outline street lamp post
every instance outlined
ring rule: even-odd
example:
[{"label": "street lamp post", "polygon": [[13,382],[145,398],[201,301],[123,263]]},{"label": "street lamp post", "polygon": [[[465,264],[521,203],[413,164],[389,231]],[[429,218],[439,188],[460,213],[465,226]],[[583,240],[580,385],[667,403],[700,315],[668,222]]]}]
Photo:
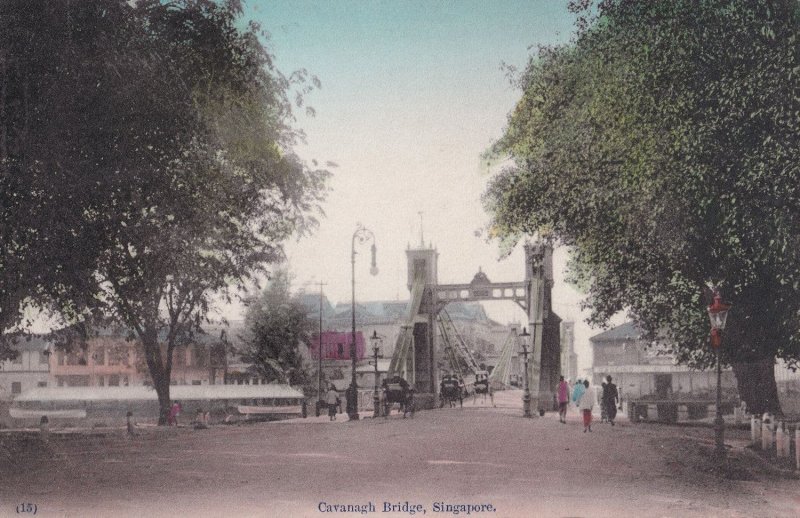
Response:
[{"label": "street lamp post", "polygon": [[530,353],[527,347],[527,342],[531,335],[527,331],[527,329],[523,327],[523,332],[519,335],[522,340],[522,350],[520,353],[524,358],[524,381],[523,389],[524,387],[523,396],[523,416],[527,418],[532,417],[531,412],[531,396],[529,388],[528,356]]},{"label": "street lamp post", "polygon": [[376,252],[375,237],[372,231],[366,228],[359,222],[351,240],[351,273],[352,295],[352,306],[351,311],[352,315],[352,338],[350,350],[350,354],[352,363],[352,369],[351,384],[349,389],[348,414],[351,420],[359,420],[358,407],[358,399],[356,374],[357,362],[356,335],[355,302],[355,267],[356,253],[355,249],[356,241],[363,243],[370,239],[372,240],[371,252],[372,256],[370,273],[377,276],[378,270],[376,263]]},{"label": "street lamp post", "polygon": [[325,283],[319,281],[319,305],[318,350],[318,395],[316,407],[316,415],[319,416],[322,405],[323,394],[322,383],[322,346],[323,342],[322,327],[323,303],[323,292],[322,290]]},{"label": "street lamp post", "polygon": [[715,349],[716,355],[717,390],[716,397],[716,416],[714,421],[715,437],[715,452],[718,460],[724,460],[726,453],[724,443],[724,422],[721,410],[721,372],[720,353],[722,338],[722,332],[725,327],[728,312],[731,305],[722,303],[720,293],[715,290],[713,304],[708,307],[708,312],[711,324],[711,345]]},{"label": "street lamp post", "polygon": [[383,339],[377,335],[377,331],[375,329],[371,338],[370,338],[373,347],[374,371],[374,388],[373,399],[374,411],[373,416],[376,418],[380,416],[380,406],[379,383],[378,385],[379,378],[378,359],[383,357],[380,354],[380,346]]}]

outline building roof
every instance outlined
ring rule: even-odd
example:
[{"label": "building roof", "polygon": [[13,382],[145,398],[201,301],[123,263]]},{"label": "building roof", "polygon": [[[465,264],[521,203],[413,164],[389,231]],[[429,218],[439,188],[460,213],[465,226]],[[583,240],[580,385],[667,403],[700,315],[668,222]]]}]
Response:
[{"label": "building roof", "polygon": [[[315,293],[300,293],[298,297],[301,303],[309,314],[318,316],[320,307],[320,292]],[[333,314],[333,307],[328,299],[323,292],[322,299],[322,316],[325,318]]]},{"label": "building roof", "polygon": [[639,340],[644,335],[644,331],[639,326],[633,322],[626,322],[626,323],[603,332],[589,338],[590,342],[596,343]]},{"label": "building roof", "polygon": [[[23,393],[15,398],[15,402],[26,401],[108,401],[131,400],[157,400],[157,394],[154,388],[146,386],[129,386],[127,387],[50,387],[34,388]],[[170,387],[170,397],[174,400],[243,399],[276,398],[303,398],[302,392],[286,384],[270,384],[266,385],[178,385]]]},{"label": "building roof", "polygon": [[52,341],[47,339],[44,335],[21,335],[10,340],[10,349],[21,352],[24,351],[43,351],[52,349]]}]

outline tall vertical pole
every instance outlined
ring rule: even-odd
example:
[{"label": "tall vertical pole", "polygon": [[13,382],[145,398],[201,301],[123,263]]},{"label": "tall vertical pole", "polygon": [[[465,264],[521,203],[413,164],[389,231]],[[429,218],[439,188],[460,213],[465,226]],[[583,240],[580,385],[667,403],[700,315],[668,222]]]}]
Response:
[{"label": "tall vertical pole", "polygon": [[[373,404],[374,408],[373,415],[376,418],[380,416],[380,402],[379,387],[378,383],[379,377],[378,361],[379,355],[379,349],[377,341],[373,346],[374,354],[374,381]],[[377,333],[375,330],[374,334],[377,338]]]},{"label": "tall vertical pole", "polygon": [[522,345],[523,349],[522,353],[524,357],[524,369],[525,367],[523,386],[523,416],[527,418],[532,417],[531,412],[531,395],[529,385],[529,363],[528,358],[529,352],[527,346],[527,340],[531,335],[528,333],[526,328],[523,328],[523,332],[520,336],[522,339]]},{"label": "tall vertical pole", "polygon": [[[319,313],[318,356],[318,402],[322,400],[323,389],[322,388],[322,344],[323,340],[322,333],[322,321],[323,299],[323,289],[324,283],[320,281],[319,284],[320,289],[319,296]],[[318,404],[318,409],[320,405]]]},{"label": "tall vertical pole", "polygon": [[721,411],[721,373],[720,354],[721,344],[716,347],[716,365],[717,383],[716,406],[715,429],[715,450],[719,460],[724,460],[726,453],[724,443],[724,422]]},{"label": "tall vertical pole", "polygon": [[529,353],[526,346],[523,344],[524,363],[525,371],[524,382],[523,405],[523,413],[524,417],[530,418],[532,416],[531,411],[531,396],[529,388],[529,366],[528,355]]},{"label": "tall vertical pole", "polygon": [[356,309],[355,298],[355,241],[358,230],[353,236],[351,250],[351,279],[352,295],[351,300],[352,306],[351,310],[352,324],[352,338],[350,352],[352,365],[351,382],[350,388],[352,400],[350,401],[351,407],[351,412],[348,417],[352,420],[359,420],[356,381],[357,356],[356,339],[356,322],[355,313]]}]

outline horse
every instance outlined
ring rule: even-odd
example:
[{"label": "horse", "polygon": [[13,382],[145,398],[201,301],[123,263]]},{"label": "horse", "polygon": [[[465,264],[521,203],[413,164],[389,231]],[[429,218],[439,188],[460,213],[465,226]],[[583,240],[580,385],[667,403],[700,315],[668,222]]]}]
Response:
[{"label": "horse", "polygon": [[450,408],[455,407],[455,403],[457,400],[462,408],[463,406],[463,394],[462,387],[458,379],[449,375],[445,375],[440,384],[440,408],[443,407],[445,402],[448,402]]},{"label": "horse", "polygon": [[382,399],[384,411],[384,417],[388,417],[394,404],[398,403],[403,413],[404,419],[409,412],[413,418],[414,409],[413,400],[413,390],[403,378],[399,376],[395,376],[390,380],[384,380],[382,383]]}]

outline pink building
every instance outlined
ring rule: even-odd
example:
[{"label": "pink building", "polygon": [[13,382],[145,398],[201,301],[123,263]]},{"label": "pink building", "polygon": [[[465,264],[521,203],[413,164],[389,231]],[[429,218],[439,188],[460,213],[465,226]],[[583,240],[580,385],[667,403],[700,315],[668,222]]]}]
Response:
[{"label": "pink building", "polygon": [[[352,342],[352,332],[346,332],[324,331],[322,334],[322,358],[328,360],[350,360],[350,345]],[[365,349],[365,341],[361,331],[356,331],[356,355],[358,360],[364,359]],[[320,345],[319,334],[313,334],[311,340],[309,350],[314,359],[319,359],[319,347]]]}]

